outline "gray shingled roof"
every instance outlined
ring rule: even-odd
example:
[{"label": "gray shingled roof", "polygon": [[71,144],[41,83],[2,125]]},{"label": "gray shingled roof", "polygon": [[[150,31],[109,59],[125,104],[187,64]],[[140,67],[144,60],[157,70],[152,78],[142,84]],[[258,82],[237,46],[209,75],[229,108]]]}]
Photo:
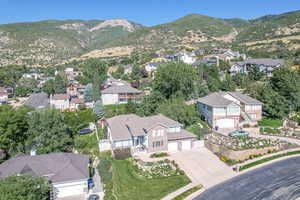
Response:
[{"label": "gray shingled roof", "polygon": [[198,102],[215,107],[225,107],[234,102],[230,100],[225,98],[224,99],[224,95],[228,94],[232,96],[242,102],[246,104],[255,104],[262,105],[263,103],[251,97],[240,92],[225,92],[219,91],[221,92],[215,92],[208,95],[204,97],[198,99]]},{"label": "gray shingled roof", "polygon": [[282,65],[284,64],[284,60],[282,59],[277,59],[265,58],[261,58],[259,59],[250,59],[243,61],[247,64],[255,64],[260,65],[273,66]]},{"label": "gray shingled roof", "polygon": [[29,99],[26,100],[24,104],[24,105],[37,109],[45,108],[49,107],[50,103],[50,101],[47,94],[45,93],[35,93],[30,95]]},{"label": "gray shingled roof", "polygon": [[215,92],[203,97],[198,99],[198,102],[208,105],[212,106],[213,107],[225,107],[233,103],[233,102],[223,97],[226,93],[224,92]]},{"label": "gray shingled roof", "polygon": [[166,127],[183,126],[180,123],[166,117],[160,114],[154,116],[146,117],[140,117],[134,114],[130,114],[128,115],[122,115],[116,116],[112,118],[107,119],[107,122],[111,130],[111,135],[113,140],[124,140],[131,139],[131,134],[134,136],[140,136],[145,135],[146,131],[148,131],[152,128],[158,125],[162,125]]},{"label": "gray shingled roof", "polygon": [[263,103],[251,97],[240,92],[228,92],[229,94],[242,102],[246,104],[257,104],[262,105]]},{"label": "gray shingled roof", "polygon": [[111,94],[128,93],[140,93],[142,92],[128,85],[113,85],[101,91],[102,94]]},{"label": "gray shingled roof", "polygon": [[50,179],[54,183],[58,183],[63,182],[80,180],[89,178],[89,172],[88,168],[89,162],[89,158],[87,155],[70,153],[50,153],[52,154],[47,154],[32,156],[21,156],[12,158],[6,161],[0,165],[0,178],[4,178],[10,176],[20,174],[29,174],[39,176],[44,176]]}]

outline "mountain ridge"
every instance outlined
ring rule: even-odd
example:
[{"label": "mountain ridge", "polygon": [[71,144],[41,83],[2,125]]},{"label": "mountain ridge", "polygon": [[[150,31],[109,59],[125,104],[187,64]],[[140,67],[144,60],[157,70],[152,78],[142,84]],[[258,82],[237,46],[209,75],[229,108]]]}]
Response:
[{"label": "mountain ridge", "polygon": [[[36,66],[46,66],[58,64],[71,58],[80,56],[94,50],[108,49],[112,49],[116,47],[125,47],[125,49],[165,49],[169,51],[183,46],[188,47],[199,47],[204,44],[209,45],[238,44],[254,49],[258,46],[264,44],[266,49],[270,47],[273,48],[276,41],[291,36],[300,35],[300,10],[274,15],[266,15],[259,18],[246,20],[238,18],[234,18],[226,19],[197,14],[190,14],[168,23],[148,27],[128,20],[119,18],[106,20],[82,20],[78,19],[62,20],[45,20],[37,22],[22,22],[10,24],[4,24],[0,25],[0,66],[11,64],[24,64]],[[293,47],[298,48],[299,47],[290,41],[298,43],[294,38],[292,40],[284,39],[284,45],[292,44]],[[108,54],[113,56],[113,53],[108,52]],[[275,40],[275,42],[269,42]]]}]

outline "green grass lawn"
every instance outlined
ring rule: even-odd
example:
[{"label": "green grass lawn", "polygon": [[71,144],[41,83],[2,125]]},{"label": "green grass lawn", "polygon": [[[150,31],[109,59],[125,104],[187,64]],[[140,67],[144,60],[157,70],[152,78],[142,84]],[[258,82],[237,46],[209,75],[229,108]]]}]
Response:
[{"label": "green grass lawn", "polygon": [[195,186],[192,188],[184,192],[172,199],[173,200],[183,200],[190,195],[195,192],[199,190],[203,187],[202,185],[199,185]]},{"label": "green grass lawn", "polygon": [[[198,121],[198,122],[194,124],[187,127],[186,126],[186,130],[192,133],[193,133],[199,137],[199,139],[203,139],[205,134],[206,133],[207,133],[209,129],[207,123],[206,123],[202,121]],[[198,124],[198,123],[202,123],[200,124],[204,127],[202,128],[200,128]]]},{"label": "green grass lawn", "polygon": [[283,120],[278,119],[264,118],[262,120],[258,122],[258,125],[261,126],[267,127],[278,128],[282,126],[283,124]]},{"label": "green grass lawn", "polygon": [[182,187],[191,181],[184,175],[175,176],[169,177],[158,178],[148,179],[141,177],[135,172],[131,162],[128,160],[113,160],[112,164],[113,170],[113,189],[114,193],[117,197],[117,199],[128,200],[158,200],[170,193]]},{"label": "green grass lawn", "polygon": [[75,149],[79,152],[84,153],[89,153],[87,154],[93,153],[97,153],[98,151],[98,144],[96,136],[94,132],[93,133],[82,135],[75,135],[74,140],[75,145]]}]

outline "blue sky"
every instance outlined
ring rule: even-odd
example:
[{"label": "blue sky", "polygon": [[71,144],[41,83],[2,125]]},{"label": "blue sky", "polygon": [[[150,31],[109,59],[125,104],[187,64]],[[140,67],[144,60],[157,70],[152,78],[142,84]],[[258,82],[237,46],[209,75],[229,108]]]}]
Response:
[{"label": "blue sky", "polygon": [[168,22],[191,13],[195,13],[224,18],[231,18],[236,17],[246,19],[262,16],[268,14],[277,14],[300,9],[300,0],[0,0],[0,24],[29,21],[36,21],[48,19],[100,19],[123,18],[149,26]]}]

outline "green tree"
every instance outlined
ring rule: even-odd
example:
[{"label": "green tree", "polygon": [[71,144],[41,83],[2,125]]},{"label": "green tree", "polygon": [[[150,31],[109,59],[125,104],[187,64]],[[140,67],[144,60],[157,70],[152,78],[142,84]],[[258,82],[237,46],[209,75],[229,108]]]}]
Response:
[{"label": "green tree", "polygon": [[168,98],[172,95],[177,93],[180,92],[187,98],[191,96],[191,95],[195,90],[195,83],[200,81],[199,77],[196,70],[193,66],[186,64],[178,62],[175,63],[171,63],[165,64],[159,66],[155,75],[154,86],[154,90],[157,90],[167,98]]},{"label": "green tree", "polygon": [[120,65],[119,65],[116,71],[112,74],[114,78],[119,79],[121,78],[124,73],[124,66]]},{"label": "green tree", "polygon": [[201,118],[195,107],[195,105],[186,105],[183,97],[175,97],[162,104],[158,107],[156,112],[164,115],[187,126],[188,126],[194,123]]},{"label": "green tree", "polygon": [[138,66],[134,65],[132,69],[132,71],[130,75],[131,79],[134,80],[140,80],[143,76],[142,68]]},{"label": "green tree", "polygon": [[94,100],[93,93],[93,85],[90,83],[88,84],[87,85],[84,92],[84,98],[86,102],[92,102]]},{"label": "green tree", "polygon": [[154,91],[149,95],[147,95],[143,97],[142,101],[138,106],[138,111],[139,115],[145,116],[149,116],[155,114],[156,110],[157,110],[158,106],[166,101],[165,97],[159,92],[158,91]]},{"label": "green tree", "polygon": [[250,80],[258,81],[262,79],[265,75],[265,73],[261,71],[260,72],[260,67],[256,65],[252,66],[249,70],[249,76]]},{"label": "green tree", "polygon": [[7,158],[19,152],[24,152],[24,144],[27,138],[26,131],[28,130],[28,126],[26,118],[28,117],[27,114],[30,110],[30,109],[26,107],[14,108],[8,105],[2,105],[4,106],[0,106],[0,147],[4,152]]},{"label": "green tree", "polygon": [[99,120],[101,118],[105,115],[105,110],[103,104],[101,100],[98,100],[94,105],[94,106],[93,110]]},{"label": "green tree", "polygon": [[224,71],[225,72],[229,71],[231,66],[229,61],[226,61],[220,60],[219,67],[220,65],[220,70]]},{"label": "green tree", "polygon": [[268,85],[264,87],[263,87],[261,91],[261,93],[258,97],[259,100],[263,102],[264,102],[263,108],[264,112],[265,115],[272,118],[278,118],[282,119],[282,118],[287,116],[289,112],[290,112],[288,103],[286,99],[275,91]]},{"label": "green tree", "polygon": [[67,132],[68,127],[65,118],[63,114],[57,110],[53,109],[47,109],[35,111],[30,113],[28,120],[28,132],[27,130],[28,139],[26,142],[27,150],[36,149],[39,154],[49,153],[54,152],[59,152],[70,151],[73,145],[73,141],[71,137]]},{"label": "green tree", "polygon": [[22,97],[27,96],[31,93],[36,89],[38,84],[37,80],[36,80],[32,78],[20,78],[22,79],[18,80],[17,84],[16,93],[17,96],[21,96]]},{"label": "green tree", "polygon": [[56,75],[55,78],[54,85],[55,89],[55,93],[66,93],[66,87],[68,86],[68,82],[66,76],[64,74],[60,74],[60,73]]},{"label": "green tree", "polygon": [[[82,64],[81,69],[83,76],[79,78],[80,83],[85,85],[89,83],[91,83],[99,85],[99,87],[102,87],[107,77],[107,63],[104,62],[98,59],[88,59]],[[97,83],[93,82],[95,81],[95,77],[96,75],[100,78],[96,80],[98,81]]]},{"label": "green tree", "polygon": [[132,101],[132,98],[131,100],[130,98],[125,106],[125,112],[128,113],[136,113],[137,111],[137,104]]},{"label": "green tree", "polygon": [[234,91],[236,89],[236,85],[232,78],[230,74],[226,74],[225,79],[226,80],[222,81],[222,90],[227,91]]},{"label": "green tree", "polygon": [[43,86],[43,91],[49,95],[54,94],[55,92],[55,81],[53,79],[49,79],[51,80],[46,81]]},{"label": "green tree", "polygon": [[0,187],[2,192],[0,194],[0,199],[3,200],[46,200],[50,199],[49,193],[50,191],[50,185],[46,179],[45,178],[37,177],[33,177],[25,175],[21,175],[23,176],[11,176],[4,179],[0,180]]},{"label": "green tree", "polygon": [[292,110],[296,110],[299,111],[300,109],[300,77],[299,73],[290,70],[286,68],[282,68],[280,69],[274,70],[273,75],[270,80],[271,87],[279,94],[285,98],[288,102],[289,105]]}]

